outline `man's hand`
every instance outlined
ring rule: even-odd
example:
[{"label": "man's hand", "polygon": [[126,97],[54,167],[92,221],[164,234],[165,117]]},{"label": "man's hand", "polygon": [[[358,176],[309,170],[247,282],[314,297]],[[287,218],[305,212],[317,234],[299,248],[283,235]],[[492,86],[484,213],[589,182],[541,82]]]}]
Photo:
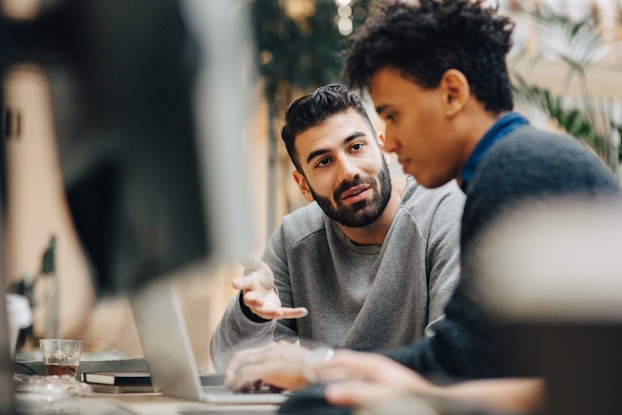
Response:
[{"label": "man's hand", "polygon": [[229,388],[236,391],[252,388],[258,384],[270,385],[279,389],[290,390],[296,390],[307,385],[307,381],[303,374],[304,356],[310,351],[306,348],[292,344],[286,341],[279,341],[260,348],[244,350],[235,354],[228,366],[226,372],[225,385]]},{"label": "man's hand", "polygon": [[325,394],[326,399],[333,404],[359,407],[379,403],[408,394],[460,401],[472,406],[496,413],[525,413],[540,412],[544,406],[544,383],[542,379],[534,378],[509,378],[472,380],[445,386],[438,386],[430,382],[415,372],[382,355],[339,349],[330,360],[318,362],[307,367],[306,371],[311,372],[318,381],[327,383]]},{"label": "man's hand", "polygon": [[294,308],[281,307],[281,302],[274,288],[274,277],[272,272],[265,262],[257,260],[245,264],[245,270],[244,275],[234,279],[232,284],[234,288],[242,291],[243,301],[253,314],[267,320],[300,318],[307,315],[307,309],[302,307]]},{"label": "man's hand", "polygon": [[313,372],[318,381],[327,383],[325,395],[330,402],[337,405],[362,406],[366,404],[384,400],[408,393],[428,394],[436,390],[435,386],[415,372],[382,355],[339,349],[331,359],[310,365],[307,370]]}]

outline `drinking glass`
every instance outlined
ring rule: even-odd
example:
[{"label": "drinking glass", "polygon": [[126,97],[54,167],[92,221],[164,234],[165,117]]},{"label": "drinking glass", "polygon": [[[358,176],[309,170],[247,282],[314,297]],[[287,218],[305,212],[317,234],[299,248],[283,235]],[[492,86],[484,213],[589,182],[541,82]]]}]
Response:
[{"label": "drinking glass", "polygon": [[53,339],[41,339],[40,342],[45,370],[48,376],[57,375],[55,376],[68,375],[74,378],[77,374],[83,345],[83,340]]}]

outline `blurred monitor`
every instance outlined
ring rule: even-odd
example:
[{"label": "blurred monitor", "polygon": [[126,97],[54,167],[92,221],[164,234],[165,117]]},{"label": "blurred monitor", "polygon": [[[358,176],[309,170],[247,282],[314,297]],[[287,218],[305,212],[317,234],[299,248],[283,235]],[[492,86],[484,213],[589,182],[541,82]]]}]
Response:
[{"label": "blurred monitor", "polygon": [[29,1],[39,5],[27,18],[3,15],[0,29],[0,54],[3,71],[24,63],[41,66],[49,81],[57,141],[64,183],[73,220],[89,261],[98,295],[117,293],[139,288],[151,280],[210,258],[217,261],[240,258],[250,245],[250,221],[244,200],[246,191],[242,137],[249,101],[246,92],[252,71],[244,67],[244,53],[248,51],[243,1],[163,0],[57,0],[53,1]]},{"label": "blurred monitor", "polygon": [[[64,184],[73,222],[91,266],[94,283],[98,296],[139,291],[155,280],[196,264],[236,260],[247,253],[252,239],[246,196],[246,165],[242,151],[242,136],[250,101],[246,92],[254,74],[245,56],[250,50],[246,37],[245,2],[232,0],[1,0],[0,5],[0,70],[3,75],[23,64],[42,69],[49,83],[54,124]],[[0,413],[13,413],[8,350],[4,299],[0,295]],[[2,207],[5,202],[4,145],[0,152]],[[3,132],[20,127],[7,122],[12,120],[4,106]]]},{"label": "blurred monitor", "polygon": [[510,356],[525,372],[538,374],[546,379],[546,407],[543,413],[571,415],[605,413],[622,413],[622,352],[622,257],[619,250],[622,245],[622,206],[619,200],[572,198],[534,200],[507,213],[504,218],[489,229],[478,245],[477,256],[477,280],[484,295],[484,304],[496,315],[502,316],[516,336],[521,356]]}]

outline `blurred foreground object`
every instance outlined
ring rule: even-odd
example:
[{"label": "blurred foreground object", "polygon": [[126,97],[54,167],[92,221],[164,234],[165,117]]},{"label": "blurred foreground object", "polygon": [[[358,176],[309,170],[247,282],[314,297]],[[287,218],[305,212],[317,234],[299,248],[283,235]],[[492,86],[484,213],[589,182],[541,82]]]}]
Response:
[{"label": "blurred foreground object", "polygon": [[[20,64],[42,69],[48,82],[64,186],[75,227],[90,263],[94,284],[99,296],[140,290],[154,280],[173,275],[190,266],[237,259],[245,254],[253,239],[246,201],[245,162],[242,150],[242,135],[247,123],[247,109],[251,104],[246,90],[254,78],[243,56],[247,51],[244,1],[106,0],[75,0],[29,1],[16,8],[21,0],[8,0],[0,10],[0,70],[3,75]],[[13,413],[6,343],[0,341],[0,413]],[[28,118],[18,117],[18,123],[9,125],[3,116],[5,133],[13,128],[26,128]],[[5,315],[0,315],[0,338],[7,332]],[[5,203],[4,185],[6,177],[2,171],[2,203]],[[0,165],[4,171],[5,161],[3,150]],[[0,231],[4,232],[4,223],[0,222]]]},{"label": "blurred foreground object", "polygon": [[[140,286],[157,276],[166,275],[218,253],[235,250],[227,241],[249,231],[248,219],[240,202],[244,199],[242,133],[246,125],[248,100],[244,79],[251,79],[240,57],[244,51],[233,37],[227,49],[220,46],[211,32],[230,20],[221,18],[226,10],[220,2],[178,1],[67,0],[44,3],[32,20],[3,19],[0,23],[0,56],[4,71],[15,65],[26,63],[41,66],[48,77],[63,179],[73,220],[90,262],[98,295],[120,292]],[[227,219],[226,209],[239,214],[236,222]],[[198,19],[211,28],[201,30]],[[222,225],[228,233],[215,234]],[[244,38],[244,30],[236,30],[240,39]],[[208,141],[218,140],[217,146]]]},{"label": "blurred foreground object", "polygon": [[9,333],[8,331],[9,347],[11,356],[13,356],[19,345],[20,332],[27,329],[32,326],[32,312],[27,298],[17,294],[11,293],[6,294],[7,317]]},{"label": "blurred foreground object", "polygon": [[489,310],[509,322],[511,329],[519,333],[526,361],[517,363],[545,376],[547,384],[547,414],[622,413],[622,352],[622,256],[619,251],[622,244],[622,204],[617,201],[570,199],[536,201],[511,211],[492,227],[479,242],[477,252],[478,280]]}]

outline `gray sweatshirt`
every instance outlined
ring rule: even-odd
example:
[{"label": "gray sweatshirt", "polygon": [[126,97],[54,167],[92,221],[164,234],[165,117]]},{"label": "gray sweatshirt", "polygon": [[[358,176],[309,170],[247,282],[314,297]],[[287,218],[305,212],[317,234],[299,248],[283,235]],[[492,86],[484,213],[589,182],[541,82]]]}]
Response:
[{"label": "gray sweatshirt", "polygon": [[301,344],[312,347],[319,344],[376,348],[398,346],[412,342],[421,336],[433,334],[434,324],[443,318],[444,307],[457,283],[459,275],[459,244],[460,222],[464,201],[464,194],[453,181],[438,189],[425,189],[409,176],[401,205],[382,245],[360,246],[351,242],[314,201],[284,217],[281,225],[270,238],[262,259],[268,264],[274,273],[276,289],[284,307],[306,307],[310,313],[302,319],[259,322],[249,319],[241,308],[238,293],[233,297],[210,341],[210,353],[215,370],[223,371],[231,357],[238,350],[260,346],[281,338],[300,339]]}]

